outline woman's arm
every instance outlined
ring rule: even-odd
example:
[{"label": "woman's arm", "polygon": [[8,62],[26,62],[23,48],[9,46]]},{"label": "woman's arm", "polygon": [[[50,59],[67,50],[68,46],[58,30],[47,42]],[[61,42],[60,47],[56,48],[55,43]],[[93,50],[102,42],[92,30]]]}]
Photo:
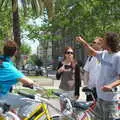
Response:
[{"label": "woman's arm", "polygon": [[79,94],[79,88],[81,85],[81,81],[80,72],[80,68],[78,64],[76,64],[75,69],[75,96],[79,96],[80,92]]},{"label": "woman's arm", "polygon": [[96,56],[97,53],[96,50],[91,47],[82,37],[78,36],[77,38],[76,36],[76,41],[82,43],[88,50],[91,56]]},{"label": "woman's arm", "polygon": [[59,69],[63,66],[62,62],[60,62],[57,68],[56,77],[57,80],[59,80],[61,76],[62,73]]}]

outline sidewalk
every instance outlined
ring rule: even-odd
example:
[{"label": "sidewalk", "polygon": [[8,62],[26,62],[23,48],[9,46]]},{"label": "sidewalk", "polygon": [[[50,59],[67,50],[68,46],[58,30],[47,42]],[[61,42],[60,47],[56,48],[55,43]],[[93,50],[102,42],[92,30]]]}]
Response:
[{"label": "sidewalk", "polygon": [[[39,84],[39,85],[45,87],[43,88],[52,89],[59,89],[60,80],[56,80],[56,71],[51,70],[51,71],[48,72],[48,77],[39,77],[31,78]],[[80,86],[80,100],[81,100],[85,101],[86,97],[85,93],[83,93],[81,89],[82,89]]]},{"label": "sidewalk", "polygon": [[[48,78],[41,79],[41,81],[39,78],[39,85],[42,86],[47,89],[59,89],[60,80],[58,80],[52,79],[48,77]],[[80,86],[80,98],[79,99],[83,101],[85,101],[86,97],[85,93],[83,93],[81,89],[82,89]],[[38,81],[38,79],[34,80],[37,81]]]},{"label": "sidewalk", "polygon": [[[53,71],[48,74],[48,78],[51,78],[53,80],[52,85],[54,86],[49,86],[49,88],[52,88],[50,87],[55,88],[59,89],[60,80],[56,80],[56,75],[55,77],[56,72],[54,71]],[[80,87],[80,98],[79,99],[83,101],[87,100],[86,99],[86,96],[84,92],[82,92],[82,87]],[[83,79],[83,76],[81,74],[81,79]],[[83,84],[83,83],[82,82],[82,84]]]}]

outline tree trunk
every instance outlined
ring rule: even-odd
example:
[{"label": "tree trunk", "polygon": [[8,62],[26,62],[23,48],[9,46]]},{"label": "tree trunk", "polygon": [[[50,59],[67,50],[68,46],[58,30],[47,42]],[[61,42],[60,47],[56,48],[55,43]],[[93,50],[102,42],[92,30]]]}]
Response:
[{"label": "tree trunk", "polygon": [[17,54],[18,53],[16,56],[16,66],[19,67],[20,63],[20,48],[21,44],[20,37],[20,26],[19,19],[18,6],[18,0],[12,0],[12,5],[13,19],[13,30],[14,40],[17,44],[18,48]]}]

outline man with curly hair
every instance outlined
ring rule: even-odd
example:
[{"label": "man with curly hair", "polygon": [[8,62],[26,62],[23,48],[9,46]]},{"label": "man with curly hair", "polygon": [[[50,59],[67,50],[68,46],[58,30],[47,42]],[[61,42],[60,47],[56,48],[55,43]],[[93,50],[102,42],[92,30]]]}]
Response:
[{"label": "man with curly hair", "polygon": [[104,51],[97,51],[90,46],[82,37],[76,37],[76,41],[77,41],[81,43],[89,50],[90,50],[92,56],[95,56],[99,61],[101,65],[100,70],[100,74],[99,74],[96,86],[98,98],[97,100],[97,104],[95,110],[98,115],[96,119],[94,120],[112,120],[120,116],[118,112],[119,112],[116,108],[117,104],[116,100],[117,101],[116,97],[120,97],[120,94],[118,94],[110,92],[104,92],[110,90],[114,87],[119,85],[120,81],[120,57],[119,44],[120,38],[119,34],[111,32],[108,32],[107,34],[106,32],[103,43]]}]

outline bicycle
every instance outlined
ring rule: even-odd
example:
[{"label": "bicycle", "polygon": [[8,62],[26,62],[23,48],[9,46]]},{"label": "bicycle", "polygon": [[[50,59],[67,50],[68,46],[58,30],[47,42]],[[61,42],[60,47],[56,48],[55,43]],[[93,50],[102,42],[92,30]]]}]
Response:
[{"label": "bicycle", "polygon": [[[30,101],[32,102],[32,101],[39,104],[36,106],[35,105],[35,109],[32,109],[32,111],[26,115],[27,116],[22,119],[25,120],[58,120],[58,117],[62,115],[60,115],[61,113],[61,111],[49,102],[49,99],[43,98],[43,94],[46,94],[46,89],[42,88],[44,87],[39,87],[35,86],[32,88],[36,91],[37,91],[38,94],[32,95],[28,93],[27,93],[24,91],[18,91],[17,93],[25,97],[25,98],[29,98]],[[49,110],[48,106],[52,107],[52,108],[58,112],[59,114],[51,116]]]},{"label": "bicycle", "polygon": [[[63,100],[65,104],[68,104],[66,101],[67,98],[71,103],[69,103],[73,106],[71,107],[72,111],[70,115],[73,116],[74,119],[72,120],[95,120],[96,115],[97,117],[102,119],[102,116],[99,116],[94,110],[96,105],[96,101],[92,93],[92,90],[86,87],[81,90],[87,94],[91,94],[93,98],[93,101],[88,102],[84,101],[86,102],[80,101],[76,101],[72,99],[65,95],[67,94],[65,93],[66,94],[62,93],[54,92],[55,95],[59,96]],[[118,103],[118,109],[119,111],[120,100]],[[66,106],[68,105],[65,105],[65,110],[63,111],[66,111]],[[120,118],[116,118],[115,120],[119,120]],[[110,92],[117,92],[113,90],[113,91]],[[69,120],[68,118],[67,120]]]},{"label": "bicycle", "polygon": [[[66,117],[68,117],[66,113],[67,110],[68,112],[69,108],[71,112],[69,112],[69,116],[73,117],[72,118],[71,120],[92,120],[91,117],[94,117],[94,112],[93,110],[96,104],[96,100],[95,100],[93,95],[92,95],[93,97],[93,101],[89,102],[79,101],[77,101],[69,97],[68,97],[66,93],[54,92],[52,93],[60,97],[61,100],[63,100],[65,104],[64,103],[64,107],[65,109],[63,111],[64,115],[62,116],[62,120],[64,120],[64,118],[65,116],[66,120],[70,120]],[[86,92],[88,95],[88,93],[92,94],[92,92],[93,91],[87,88],[86,88],[82,90],[84,91],[82,92]]]},{"label": "bicycle", "polygon": [[[48,99],[41,97],[44,96],[40,93],[42,93],[46,94],[46,89],[45,89],[41,87],[37,87],[35,86],[34,88],[37,92],[39,94],[33,95],[32,95],[22,91],[18,91],[20,92],[18,94],[22,95],[31,99],[28,100],[38,103],[38,106],[34,106],[37,108],[31,110],[33,111],[31,112],[24,118],[22,119],[25,120],[91,120],[95,118],[93,117],[97,114],[94,111],[95,106],[96,104],[96,100],[94,100],[90,102],[76,101],[70,98],[63,93],[55,92],[52,93],[60,97],[62,97],[65,103],[65,108],[63,112],[60,111],[60,110],[50,103]],[[57,116],[56,114],[51,116],[49,110],[48,106],[49,106],[56,110],[58,112]],[[84,92],[91,93],[91,90],[87,89],[83,89]],[[43,91],[45,92],[42,92]]]}]

